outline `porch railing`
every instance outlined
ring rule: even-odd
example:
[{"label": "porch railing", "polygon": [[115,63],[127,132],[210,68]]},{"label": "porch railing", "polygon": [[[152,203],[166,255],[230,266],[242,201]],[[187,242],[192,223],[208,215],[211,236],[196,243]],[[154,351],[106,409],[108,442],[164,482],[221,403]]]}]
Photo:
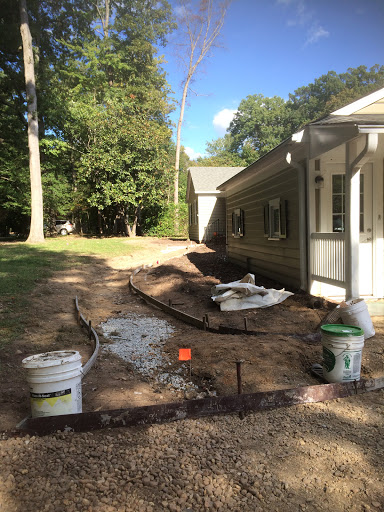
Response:
[{"label": "porch railing", "polygon": [[345,233],[329,232],[331,233],[311,233],[311,269],[312,279],[321,282],[341,287],[345,287]]}]

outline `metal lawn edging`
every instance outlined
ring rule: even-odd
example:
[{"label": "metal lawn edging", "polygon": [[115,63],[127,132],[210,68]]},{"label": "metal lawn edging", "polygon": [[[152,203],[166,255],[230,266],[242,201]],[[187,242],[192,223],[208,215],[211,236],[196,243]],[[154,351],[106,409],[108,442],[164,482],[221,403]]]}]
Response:
[{"label": "metal lawn edging", "polygon": [[26,418],[17,427],[20,433],[27,433],[33,435],[45,435],[52,434],[58,431],[65,432],[83,432],[95,430],[165,423],[185,419],[193,419],[224,414],[245,413],[268,409],[318,402],[347,397],[384,388],[384,377],[341,383],[325,384],[273,391],[216,397],[202,399],[123,409],[99,411],[68,415],[53,416],[34,418]]},{"label": "metal lawn edging", "polygon": [[76,295],[75,300],[75,307],[77,315],[77,320],[80,326],[87,328],[88,332],[89,339],[93,340],[94,345],[94,349],[92,354],[90,358],[87,362],[82,368],[81,374],[83,378],[87,374],[95,362],[96,358],[97,358],[100,347],[99,339],[97,334],[92,325],[91,320],[87,321],[80,311],[78,302],[78,298]]}]

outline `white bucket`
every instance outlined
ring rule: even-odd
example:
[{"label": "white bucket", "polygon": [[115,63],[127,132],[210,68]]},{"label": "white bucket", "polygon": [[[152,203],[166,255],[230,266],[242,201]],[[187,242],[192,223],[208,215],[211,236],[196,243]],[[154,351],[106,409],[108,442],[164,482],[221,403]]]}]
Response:
[{"label": "white bucket", "polygon": [[25,358],[22,362],[23,367],[29,371],[26,378],[29,384],[31,404],[32,417],[53,416],[59,415],[81,413],[82,411],[82,387],[81,380],[82,376],[81,355],[76,351],[54,351],[35,355]]},{"label": "white bucket", "polygon": [[340,305],[340,315],[342,320],[344,324],[349,325],[360,327],[364,332],[364,338],[367,339],[375,335],[375,332],[366,303],[365,303],[364,299],[358,298],[360,299],[355,299],[345,302],[346,306]]},{"label": "white bucket", "polygon": [[361,362],[364,343],[364,334],[361,328],[355,326],[336,324],[328,324],[321,327],[323,350],[323,374],[325,379],[329,382],[344,382],[360,380]]}]

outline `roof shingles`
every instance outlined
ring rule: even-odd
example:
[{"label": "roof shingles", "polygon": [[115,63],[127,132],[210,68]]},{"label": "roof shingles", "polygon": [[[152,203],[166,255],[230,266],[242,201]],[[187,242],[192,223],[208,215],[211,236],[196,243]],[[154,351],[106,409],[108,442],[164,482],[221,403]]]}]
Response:
[{"label": "roof shingles", "polygon": [[194,188],[195,192],[217,192],[217,187],[237,174],[246,167],[190,167],[189,170]]}]

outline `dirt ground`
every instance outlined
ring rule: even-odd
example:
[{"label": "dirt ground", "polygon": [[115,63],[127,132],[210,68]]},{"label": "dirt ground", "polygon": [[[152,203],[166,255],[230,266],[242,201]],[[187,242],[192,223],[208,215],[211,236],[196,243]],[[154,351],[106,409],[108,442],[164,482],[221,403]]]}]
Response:
[{"label": "dirt ground", "polygon": [[[29,415],[28,388],[21,362],[24,357],[42,352],[66,349],[80,350],[85,364],[92,351],[86,333],[77,325],[73,299],[78,296],[80,310],[96,329],[103,345],[110,342],[101,336],[100,323],[108,319],[133,313],[167,320],[174,327],[174,334],[166,341],[165,350],[171,363],[167,363],[167,372],[179,371],[178,348],[192,348],[192,378],[200,393],[224,395],[237,393],[236,368],[235,360],[244,360],[242,368],[243,388],[244,393],[318,384],[319,382],[310,372],[311,364],[321,362],[322,348],[318,333],[320,324],[335,307],[335,303],[325,301],[315,307],[313,297],[298,291],[282,303],[266,309],[255,309],[238,312],[220,312],[210,297],[211,286],[220,282],[226,283],[243,278],[245,271],[227,262],[223,247],[191,247],[185,242],[167,240],[145,239],[146,250],[132,254],[127,240],[127,256],[108,259],[94,258],[92,263],[75,267],[72,271],[56,272],[52,278],[39,282],[30,297],[25,332],[15,343],[2,352],[2,373],[0,431],[10,434],[20,420]],[[152,404],[196,397],[183,391],[160,385],[138,374],[132,366],[102,348],[96,364],[83,381],[83,412]],[[243,328],[246,317],[248,329],[260,332],[258,336],[216,334],[200,331],[173,318],[147,304],[129,290],[129,277],[133,268],[153,262],[154,266],[141,272],[135,278],[135,284],[147,293],[167,303],[171,299],[177,308],[199,318],[208,313],[211,325]],[[382,375],[384,358],[384,317],[372,317],[377,334],[366,342],[363,352],[362,377],[378,377]],[[276,288],[282,286],[256,275],[256,284]]]}]

